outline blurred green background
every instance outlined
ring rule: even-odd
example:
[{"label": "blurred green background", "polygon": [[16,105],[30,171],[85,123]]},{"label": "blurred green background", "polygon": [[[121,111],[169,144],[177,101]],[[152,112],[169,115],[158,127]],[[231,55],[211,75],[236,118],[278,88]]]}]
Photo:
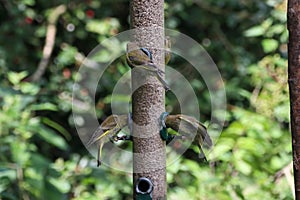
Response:
[{"label": "blurred green background", "polygon": [[[0,7],[0,135],[0,199],[126,199],[131,199],[132,181],[131,175],[105,167],[95,168],[95,161],[82,144],[74,126],[71,103],[73,84],[82,60],[98,43],[116,34],[129,29],[129,2],[124,0],[109,1],[87,0],[64,1],[20,0],[0,0]],[[226,89],[227,100],[226,121],[223,131],[213,150],[210,165],[201,165],[193,156],[197,150],[194,146],[176,162],[167,167],[168,199],[221,199],[293,199],[293,179],[291,171],[291,138],[289,130],[289,102],[287,82],[287,58],[286,1],[278,0],[210,0],[204,1],[182,0],[167,0],[165,4],[165,27],[185,33],[203,45],[220,70]],[[113,88],[119,77],[130,69],[122,62],[114,62],[106,72],[107,81],[97,89],[96,100],[97,116],[101,122],[111,113],[109,100]],[[30,79],[41,59],[47,31],[47,26],[54,9],[62,3],[66,6],[55,24],[57,31],[52,54],[45,72],[36,82]],[[200,75],[183,70],[197,94],[203,116],[202,120],[208,124],[210,119],[209,94],[203,85]],[[175,99],[167,95],[166,100],[169,109],[175,112],[179,109]],[[187,67],[176,56],[171,61],[171,66],[179,70]],[[84,95],[86,91],[79,91]]]}]

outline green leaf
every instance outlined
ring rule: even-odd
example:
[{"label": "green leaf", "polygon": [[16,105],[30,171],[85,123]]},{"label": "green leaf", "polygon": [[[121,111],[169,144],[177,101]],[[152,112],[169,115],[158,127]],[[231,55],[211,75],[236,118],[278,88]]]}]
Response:
[{"label": "green leaf", "polygon": [[28,189],[35,197],[36,195],[37,199],[41,199],[40,197],[42,193],[44,186],[43,179],[44,181],[44,172],[46,171],[40,171],[36,169],[38,168],[34,168],[34,166],[30,167],[27,167],[24,173],[26,180],[24,183],[24,187]]},{"label": "green leaf", "polygon": [[78,52],[77,48],[74,47],[66,44],[64,44],[62,50],[59,54],[57,58],[57,61],[62,65],[69,65],[74,63],[75,59],[75,57]]},{"label": "green leaf", "polygon": [[25,94],[36,95],[39,91],[40,89],[38,85],[36,85],[26,82],[22,83],[20,86],[20,90]]},{"label": "green leaf", "polygon": [[1,193],[6,190],[9,186],[11,182],[14,182],[17,178],[16,170],[15,169],[11,169],[3,167],[0,167],[0,196],[1,198]]},{"label": "green leaf", "polygon": [[244,34],[245,37],[255,37],[263,35],[265,32],[265,28],[263,28],[263,27],[259,25],[260,26],[255,26],[245,31]]},{"label": "green leaf", "polygon": [[23,79],[27,76],[27,72],[25,71],[21,72],[18,72],[20,73],[14,72],[9,72],[8,75],[8,80],[14,85],[16,85]]},{"label": "green leaf", "polygon": [[42,118],[42,122],[55,129],[65,136],[65,137],[67,140],[71,140],[71,136],[69,132],[62,126],[54,121],[49,119],[50,118]]},{"label": "green leaf", "polygon": [[273,171],[279,170],[284,167],[284,165],[287,163],[283,162],[283,159],[279,158],[281,157],[275,156],[273,157],[272,157],[270,165],[271,168],[275,170]]},{"label": "green leaf", "polygon": [[34,6],[35,4],[35,0],[23,0],[23,3],[29,6]]},{"label": "green leaf", "polygon": [[237,169],[237,170],[246,175],[249,175],[250,174],[252,170],[251,165],[246,162],[242,160],[237,160],[235,161],[235,165]]},{"label": "green leaf", "polygon": [[63,150],[67,150],[68,149],[68,145],[64,139],[59,135],[52,130],[42,125],[40,125],[36,127],[34,131],[37,132],[40,137],[44,140],[50,144],[51,144]]},{"label": "green leaf", "polygon": [[40,110],[45,110],[56,111],[58,110],[56,105],[46,102],[48,103],[35,104],[30,106],[30,109],[33,110],[37,111]]},{"label": "green leaf", "polygon": [[234,139],[230,138],[221,138],[216,144],[211,154],[209,154],[210,158],[212,156],[217,159],[227,160],[225,159],[229,158],[225,156],[225,154],[232,150],[233,147],[235,143]]},{"label": "green leaf", "polygon": [[116,28],[117,29],[120,25],[118,19],[114,18],[108,18],[110,19],[98,20],[91,20],[87,23],[86,28],[86,30],[91,32],[96,33],[100,35],[104,35],[109,33],[109,32],[112,28]]},{"label": "green leaf", "polygon": [[11,147],[12,155],[14,162],[21,166],[25,166],[23,165],[28,161],[30,157],[30,153],[28,151],[28,147],[26,143],[22,143],[19,141],[15,141],[11,143]]},{"label": "green leaf", "polygon": [[[259,142],[253,138],[250,138],[242,137],[238,139],[236,146],[240,148],[238,149],[244,149],[250,152],[249,153],[249,154],[253,153],[254,155],[257,151],[257,149],[260,149]],[[261,153],[263,152],[259,152],[259,154]]]},{"label": "green leaf", "polygon": [[4,178],[7,178],[12,181],[15,180],[16,180],[17,176],[16,171],[13,169],[6,168],[2,167],[0,167],[0,180]]},{"label": "green leaf", "polygon": [[31,165],[33,165],[36,170],[40,172],[43,172],[47,167],[48,169],[49,163],[50,165],[50,160],[49,160],[45,157],[43,157],[45,156],[38,153],[33,153],[30,155],[30,159]]},{"label": "green leaf", "polygon": [[262,46],[265,53],[269,53],[274,51],[278,48],[278,44],[279,45],[277,40],[271,39],[264,39],[262,42]]},{"label": "green leaf", "polygon": [[52,177],[49,177],[48,181],[58,190],[62,193],[65,193],[69,191],[71,187],[69,181],[65,179],[60,179]]}]

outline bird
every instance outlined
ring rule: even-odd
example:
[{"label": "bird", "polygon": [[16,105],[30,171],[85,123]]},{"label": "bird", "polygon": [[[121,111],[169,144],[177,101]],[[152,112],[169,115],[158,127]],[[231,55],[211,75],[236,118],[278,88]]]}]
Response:
[{"label": "bird", "polygon": [[[130,51],[131,49],[131,54],[129,51],[127,61],[129,61],[128,65],[132,68],[137,65],[143,65],[148,63],[152,63],[152,55],[150,51],[146,48],[139,48],[137,44],[133,42],[129,42],[127,45],[127,53],[129,49]],[[165,58],[165,64],[168,64],[171,58],[171,40],[169,36],[165,36],[164,42]],[[160,71],[160,73],[163,73],[163,71]]]},{"label": "bird", "polygon": [[[128,42],[127,44],[127,48],[126,59],[128,64],[132,69],[135,68],[145,70],[145,72],[149,72],[153,74],[160,81],[164,87],[166,91],[170,90],[170,89],[168,85],[165,81],[163,77],[164,73],[165,72],[161,70],[153,63],[152,59],[152,55],[150,51],[146,48],[141,48],[134,42]],[[145,74],[146,75],[150,73]]]},{"label": "bird", "polygon": [[127,45],[127,52],[126,57],[128,65],[132,68],[136,67],[137,66],[151,64],[149,63],[153,64],[152,59],[152,55],[150,51],[146,48],[141,48],[134,42],[128,42]]},{"label": "bird", "polygon": [[[205,126],[195,118],[187,115],[182,114],[170,115],[164,111],[160,119],[161,126],[165,128],[170,128],[182,135],[175,138],[187,138],[194,137],[193,143],[197,145],[200,152],[198,157],[206,161],[207,161],[206,157],[203,151],[202,146],[207,148],[211,148],[213,144]],[[95,130],[87,144],[88,147],[98,141],[98,147],[97,164],[98,168],[101,164],[101,157],[103,145],[109,141],[128,140],[132,139],[130,135],[128,136],[118,137],[117,135],[124,127],[128,126],[131,131],[132,119],[131,113],[126,114],[118,115],[115,114],[111,115],[104,120],[99,127]]]},{"label": "bird", "polygon": [[106,118],[96,130],[95,130],[87,144],[88,147],[98,141],[97,167],[101,166],[101,161],[102,151],[103,145],[109,141],[116,141],[118,140],[117,135],[123,128],[127,126],[128,122],[128,115],[126,114],[119,115],[113,114]]},{"label": "bird", "polygon": [[[176,114],[178,115],[166,115],[166,116],[162,118],[163,122],[161,122],[164,127],[169,128],[170,128],[181,134],[183,134],[187,137],[191,137],[195,136],[194,139],[193,143],[197,145],[199,149],[200,153],[199,154],[199,158],[204,159],[202,160],[207,161],[206,157],[203,151],[202,146],[204,146],[208,149],[212,147],[212,141],[208,133],[206,128],[203,124],[193,117],[181,114]],[[195,133],[196,135],[192,134]]]}]

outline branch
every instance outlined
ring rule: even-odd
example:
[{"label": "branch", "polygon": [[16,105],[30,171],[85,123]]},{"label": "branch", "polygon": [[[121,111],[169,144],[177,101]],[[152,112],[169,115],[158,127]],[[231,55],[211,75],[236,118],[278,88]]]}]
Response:
[{"label": "branch", "polygon": [[66,7],[65,5],[61,5],[57,7],[56,7],[49,16],[48,19],[48,23],[45,41],[45,45],[44,45],[42,58],[39,63],[37,70],[34,73],[29,79],[32,81],[38,81],[43,75],[44,74],[49,62],[54,47],[56,34],[57,29],[56,28],[56,23],[60,15],[61,15],[66,11]]}]

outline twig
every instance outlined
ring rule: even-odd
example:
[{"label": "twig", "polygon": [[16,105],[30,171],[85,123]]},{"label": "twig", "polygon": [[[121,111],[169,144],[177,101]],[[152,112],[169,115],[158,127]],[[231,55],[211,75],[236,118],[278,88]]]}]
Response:
[{"label": "twig", "polygon": [[256,102],[261,90],[261,84],[260,84],[256,85],[256,86],[252,92],[252,94],[250,98],[250,101],[253,106]]},{"label": "twig", "polygon": [[66,11],[66,7],[65,5],[61,5],[57,7],[56,7],[49,16],[48,20],[47,33],[46,31],[45,45],[44,45],[42,58],[40,61],[36,71],[34,73],[29,79],[32,81],[38,81],[43,75],[44,74],[49,62],[51,55],[53,51],[55,40],[57,28],[56,30],[56,23],[60,15],[61,15]]},{"label": "twig", "polygon": [[278,181],[282,178],[281,177],[285,176],[285,177],[290,188],[292,193],[294,196],[295,199],[295,195],[294,190],[295,192],[294,184],[294,180],[292,172],[293,168],[293,163],[291,162],[275,174],[275,182],[280,182]]}]

